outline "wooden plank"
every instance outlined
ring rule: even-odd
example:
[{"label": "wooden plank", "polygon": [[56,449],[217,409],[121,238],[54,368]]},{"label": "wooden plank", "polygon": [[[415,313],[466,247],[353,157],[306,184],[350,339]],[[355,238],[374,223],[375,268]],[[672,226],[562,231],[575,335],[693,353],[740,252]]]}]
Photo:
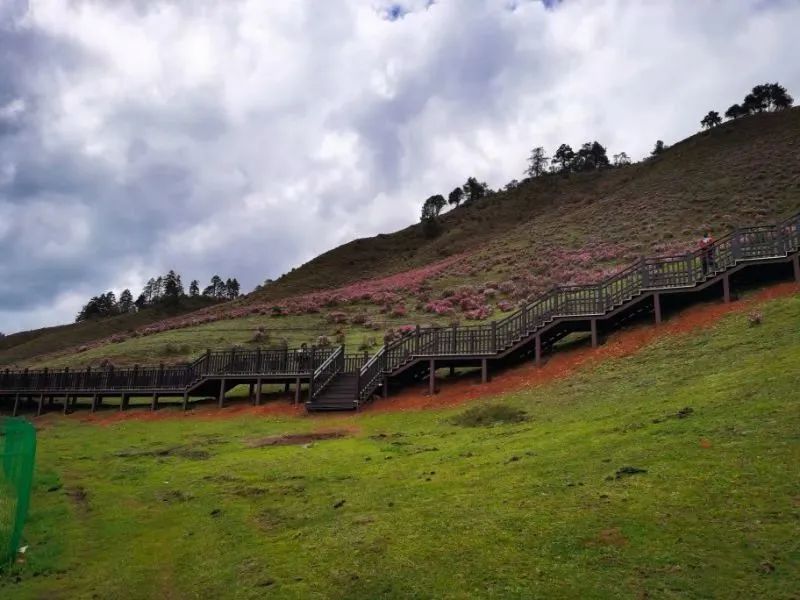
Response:
[{"label": "wooden plank", "polygon": [[224,407],[225,385],[225,378],[221,378],[220,381],[219,397],[218,401],[218,405],[219,409]]},{"label": "wooden plank", "polygon": [[43,410],[44,400],[45,396],[42,392],[39,396],[38,404],[37,409],[37,417],[42,415]]},{"label": "wooden plank", "polygon": [[793,268],[795,280],[800,285],[800,254],[795,254],[793,261]]},{"label": "wooden plank", "polygon": [[257,407],[261,404],[262,390],[262,379],[258,377],[256,384],[256,390],[255,403]]},{"label": "wooden plank", "polygon": [[152,396],[151,405],[151,411],[155,411],[158,410],[159,404],[158,405],[159,397],[158,395],[155,391]]},{"label": "wooden plank", "polygon": [[20,395],[18,392],[15,396],[15,399],[12,414],[13,417],[16,417],[18,414],[20,399]]},{"label": "wooden plank", "polygon": [[[298,405],[300,401],[301,389],[301,381],[299,377],[297,377],[295,381],[295,386],[294,405]],[[288,391],[288,386],[289,384],[287,382],[287,389]]]},{"label": "wooden plank", "polygon": [[486,358],[483,358],[481,362],[481,379],[483,384],[485,384],[489,381],[488,372],[488,362]]},{"label": "wooden plank", "polygon": [[598,348],[598,336],[597,323],[597,319],[590,319],[591,327],[591,338],[592,348]]},{"label": "wooden plank", "polygon": [[184,392],[182,405],[183,411],[187,411],[188,410],[189,396],[188,391]]},{"label": "wooden plank", "polygon": [[723,298],[725,303],[730,303],[731,299],[730,292],[730,287],[729,274],[725,274],[722,279],[723,287]]},{"label": "wooden plank", "polygon": [[535,337],[535,366],[540,367],[542,363],[542,353],[541,338],[541,334],[537,334]]},{"label": "wooden plank", "polygon": [[655,324],[660,325],[662,321],[661,301],[659,292],[653,295],[654,302]]},{"label": "wooden plank", "polygon": [[429,394],[434,396],[435,392],[435,360],[430,358],[429,365]]}]

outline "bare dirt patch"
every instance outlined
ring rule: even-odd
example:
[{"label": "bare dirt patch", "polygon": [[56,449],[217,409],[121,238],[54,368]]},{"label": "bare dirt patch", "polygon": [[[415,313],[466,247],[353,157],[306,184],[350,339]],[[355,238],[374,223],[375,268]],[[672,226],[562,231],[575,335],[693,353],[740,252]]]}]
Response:
[{"label": "bare dirt patch", "polygon": [[247,443],[247,447],[256,448],[271,446],[302,445],[318,441],[342,438],[348,435],[348,431],[330,431],[326,432],[320,432],[296,434],[287,434],[276,436],[272,436],[251,440]]},{"label": "bare dirt patch", "polygon": [[88,493],[83,486],[77,486],[66,489],[66,496],[73,502],[77,509],[82,513],[86,513],[90,511],[90,506],[89,504]]},{"label": "bare dirt patch", "polygon": [[600,531],[598,535],[587,544],[593,546],[605,546],[622,547],[627,545],[629,541],[624,535],[618,527],[605,529]]}]

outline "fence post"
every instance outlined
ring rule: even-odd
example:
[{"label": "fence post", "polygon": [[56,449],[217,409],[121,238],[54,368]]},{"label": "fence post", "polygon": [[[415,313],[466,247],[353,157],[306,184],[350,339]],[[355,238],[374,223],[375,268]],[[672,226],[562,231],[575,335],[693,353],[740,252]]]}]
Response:
[{"label": "fence post", "polygon": [[491,327],[492,353],[498,353],[497,338],[497,324],[496,320],[491,322]]},{"label": "fence post", "polygon": [[420,337],[421,333],[419,324],[416,325],[415,336],[416,334],[415,343],[415,354],[419,355],[420,351]]},{"label": "fence post", "polygon": [[458,350],[457,349],[457,327],[454,323],[452,326],[452,352],[453,354],[457,354]]},{"label": "fence post", "polygon": [[262,351],[260,345],[257,349],[257,362],[255,371],[258,373],[262,373]]},{"label": "fence post", "polygon": [[731,251],[733,262],[734,263],[739,259],[741,255],[740,238],[740,233],[737,227],[732,234],[731,239]]},{"label": "fence post", "polygon": [[206,374],[210,373],[211,361],[211,350],[207,348],[206,352],[205,361],[205,366],[204,373],[202,374]]},{"label": "fence post", "polygon": [[648,266],[643,256],[640,258],[641,266],[640,265],[642,288],[646,288],[650,286],[650,276]]}]

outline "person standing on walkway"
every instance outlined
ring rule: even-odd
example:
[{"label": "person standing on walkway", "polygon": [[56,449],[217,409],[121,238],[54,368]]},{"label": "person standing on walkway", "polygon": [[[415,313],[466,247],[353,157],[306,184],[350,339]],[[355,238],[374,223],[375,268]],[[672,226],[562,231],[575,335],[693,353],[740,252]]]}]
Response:
[{"label": "person standing on walkway", "polygon": [[713,268],[713,245],[714,241],[710,231],[706,230],[703,237],[700,242],[700,246],[704,276],[705,275],[709,274]]}]

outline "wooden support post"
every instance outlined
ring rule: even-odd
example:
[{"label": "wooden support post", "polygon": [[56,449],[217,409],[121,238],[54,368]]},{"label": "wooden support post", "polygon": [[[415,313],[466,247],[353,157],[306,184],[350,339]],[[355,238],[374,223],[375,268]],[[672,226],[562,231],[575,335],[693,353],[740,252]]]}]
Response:
[{"label": "wooden support post", "polygon": [[[301,382],[300,377],[297,377],[295,382],[295,386],[294,405],[298,405],[300,401],[301,389]],[[287,387],[288,389],[288,385],[287,383]]]},{"label": "wooden support post", "polygon": [[656,325],[660,325],[662,321],[661,301],[659,293],[654,293],[653,297],[654,301],[654,305],[655,323]]},{"label": "wooden support post", "polygon": [[120,399],[120,404],[119,408],[120,412],[124,411],[125,409],[126,398],[126,394],[122,392]]},{"label": "wooden support post", "polygon": [[290,384],[291,383],[287,382],[285,384],[285,392],[288,393],[290,389]]},{"label": "wooden support post", "polygon": [[158,395],[155,391],[152,396],[151,405],[151,411],[155,411],[158,410],[158,405],[159,397]]},{"label": "wooden support post", "polygon": [[793,265],[794,275],[796,283],[800,284],[800,254],[795,254],[793,261]]},{"label": "wooden support post", "polygon": [[449,369],[449,376],[452,377],[455,375],[455,366],[453,365],[451,365]]},{"label": "wooden support post", "polygon": [[183,395],[183,400],[182,405],[183,411],[187,411],[188,409],[189,398],[189,394],[187,390]]},{"label": "wooden support post", "polygon": [[225,388],[225,380],[223,377],[220,381],[220,385],[219,394],[218,404],[219,408],[223,408],[224,406]]},{"label": "wooden support post", "polygon": [[248,387],[248,401],[252,403],[254,402],[254,384],[250,383]]},{"label": "wooden support post", "polygon": [[488,362],[486,358],[483,358],[481,362],[481,380],[484,385],[489,381],[488,374]]},{"label": "wooden support post", "polygon": [[42,392],[39,397],[36,417],[41,416],[42,412],[43,412],[44,400],[45,396]]},{"label": "wooden support post", "polygon": [[590,320],[591,326],[591,338],[592,348],[598,348],[598,339],[597,320],[593,318]]},{"label": "wooden support post", "polygon": [[429,394],[434,396],[435,392],[435,359],[430,359],[429,364]]},{"label": "wooden support post", "polygon": [[383,398],[388,398],[389,390],[389,386],[388,377],[384,374],[383,379],[382,390]]},{"label": "wooden support post", "polygon": [[262,382],[261,378],[258,378],[256,383],[255,402],[256,406],[259,406],[261,404],[262,386]]},{"label": "wooden support post", "polygon": [[535,365],[540,368],[542,361],[542,353],[541,338],[541,334],[537,334],[535,337]]},{"label": "wooden support post", "polygon": [[725,274],[722,281],[723,283],[723,298],[725,303],[730,303],[731,299],[730,294],[730,285],[729,274]]},{"label": "wooden support post", "polygon": [[93,413],[97,410],[98,400],[98,396],[99,395],[95,394],[92,396],[91,407],[90,411]]},{"label": "wooden support post", "polygon": [[64,396],[63,414],[66,415],[69,413],[70,399],[70,395],[68,394]]},{"label": "wooden support post", "polygon": [[20,395],[18,392],[15,396],[14,406],[13,407],[12,416],[16,417],[18,414],[20,399]]},{"label": "wooden support post", "polygon": [[130,399],[130,395],[126,394],[124,394],[122,398],[122,405],[121,410],[125,411],[129,409]]}]

